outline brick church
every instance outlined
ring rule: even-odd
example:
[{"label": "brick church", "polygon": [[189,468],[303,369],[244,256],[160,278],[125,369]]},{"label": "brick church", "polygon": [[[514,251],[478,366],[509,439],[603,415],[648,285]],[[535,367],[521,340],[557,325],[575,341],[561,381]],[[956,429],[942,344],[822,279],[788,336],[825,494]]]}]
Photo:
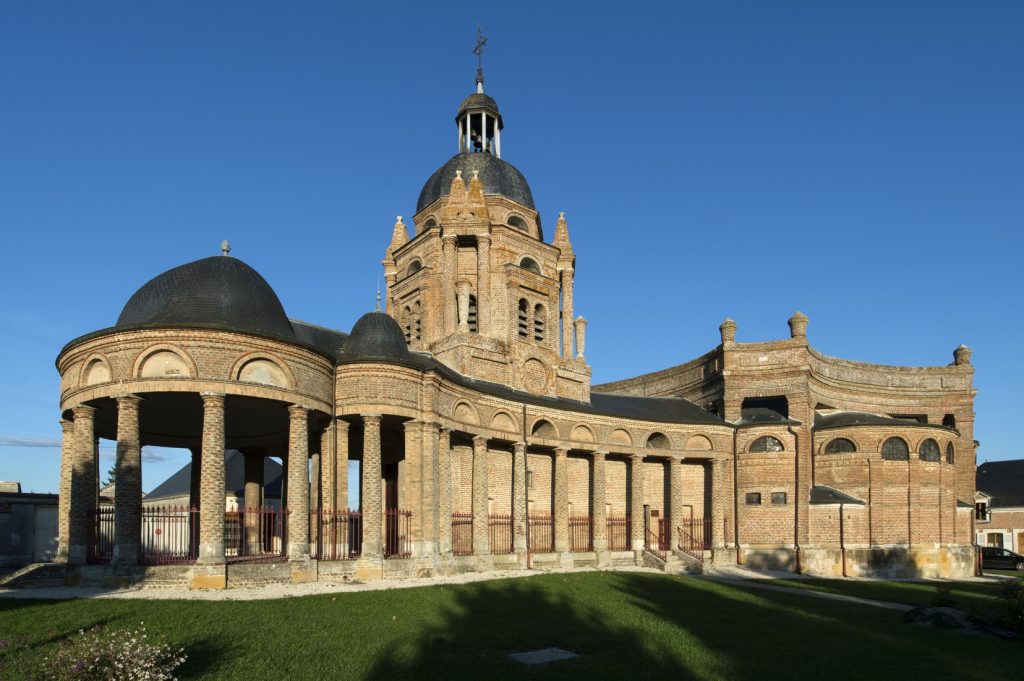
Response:
[{"label": "brick church", "polygon": [[[501,153],[502,114],[478,74],[477,87],[456,109],[457,152],[426,180],[409,223],[399,217],[384,243],[385,309],[366,313],[347,333],[290,318],[268,281],[229,251],[174,268],[145,283],[128,301],[115,324],[68,342],[57,359],[64,440],[61,459],[59,555],[71,584],[159,578],[209,588],[272,580],[295,581],[440,575],[476,570],[643,564],[675,572],[731,563],[832,576],[963,576],[973,572],[974,503],[973,374],[968,347],[958,347],[949,366],[903,367],[860,363],[822,355],[808,343],[808,317],[795,313],[786,340],[737,342],[735,321],[722,322],[720,344],[699,357],[657,372],[596,386],[585,356],[587,325],[572,294],[576,261],[568,220],[560,213],[548,238],[526,179]],[[143,445],[188,448],[193,454],[178,507],[142,504],[141,473]],[[117,497],[111,506],[97,496],[99,438],[117,441]],[[225,459],[238,468],[239,503],[225,510]],[[265,460],[270,456],[284,464],[274,503],[268,501]]]}]

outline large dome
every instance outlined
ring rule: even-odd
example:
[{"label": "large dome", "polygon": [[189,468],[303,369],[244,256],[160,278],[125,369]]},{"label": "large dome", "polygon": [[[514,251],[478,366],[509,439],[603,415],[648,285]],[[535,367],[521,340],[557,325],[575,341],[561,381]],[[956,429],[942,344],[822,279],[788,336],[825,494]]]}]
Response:
[{"label": "large dome", "polygon": [[489,153],[460,153],[448,161],[428,179],[420,193],[416,209],[417,213],[442,196],[449,195],[452,181],[456,176],[456,171],[461,169],[463,178],[468,181],[473,175],[473,171],[478,171],[479,179],[484,183],[484,195],[501,195],[531,209],[535,209],[532,193],[523,174],[512,165]]},{"label": "large dome", "polygon": [[221,255],[198,260],[169,270],[147,282],[128,300],[117,321],[117,326],[189,326],[212,327],[294,339],[293,329],[275,292],[260,274],[237,258]]},{"label": "large dome", "polygon": [[341,360],[390,359],[402,359],[407,357],[409,353],[403,332],[398,323],[389,315],[380,311],[374,311],[363,315],[354,325],[342,353]]}]

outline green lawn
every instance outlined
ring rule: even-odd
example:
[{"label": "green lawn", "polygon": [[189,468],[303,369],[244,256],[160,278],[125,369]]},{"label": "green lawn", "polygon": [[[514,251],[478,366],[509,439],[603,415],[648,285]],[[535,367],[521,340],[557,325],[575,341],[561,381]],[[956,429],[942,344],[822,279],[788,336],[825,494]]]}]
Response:
[{"label": "green lawn", "polygon": [[[506,679],[510,678],[669,679],[862,679],[869,678],[994,680],[1019,678],[1024,662],[1024,644],[983,636],[940,631],[904,624],[898,612],[789,594],[746,589],[689,578],[637,573],[580,573],[468,584],[243,602],[85,600],[58,602],[0,599],[0,639],[28,642],[33,649],[10,645],[0,649],[0,679],[24,678],[27,659],[70,632],[96,624],[128,628],[143,620],[150,632],[186,648],[190,658],[179,672],[185,679]],[[507,653],[558,646],[580,654],[581,658],[530,668],[507,658]]]},{"label": "green lawn", "polygon": [[950,595],[958,608],[971,612],[991,610],[997,606],[1001,588],[999,582],[917,582],[895,581],[819,579],[806,578],[802,579],[783,579],[771,580],[771,584],[821,592],[845,595],[868,599],[901,603],[917,606],[930,606],[936,604],[937,587],[940,583],[950,588]]}]

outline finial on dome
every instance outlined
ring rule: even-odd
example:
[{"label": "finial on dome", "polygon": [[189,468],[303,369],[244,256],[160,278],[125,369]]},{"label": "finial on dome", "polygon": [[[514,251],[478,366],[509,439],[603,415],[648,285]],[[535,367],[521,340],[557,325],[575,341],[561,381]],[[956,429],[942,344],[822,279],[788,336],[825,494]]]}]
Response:
[{"label": "finial on dome", "polygon": [[788,321],[791,332],[791,337],[805,337],[808,323],[808,317],[798,310]]},{"label": "finial on dome", "polygon": [[969,365],[971,362],[971,358],[972,350],[967,346],[961,343],[954,351],[954,365]]},{"label": "finial on dome", "polygon": [[484,77],[482,63],[482,56],[487,40],[486,36],[483,35],[481,25],[478,23],[476,43],[473,49],[473,53],[477,56],[478,62],[478,66],[476,76],[476,89],[477,93],[484,93],[483,89]]},{"label": "finial on dome", "polygon": [[227,256],[230,254],[231,248],[229,241],[225,239],[221,242],[220,248],[222,255]]},{"label": "finial on dome", "polygon": [[723,344],[735,342],[735,336],[737,325],[732,319],[727,317],[719,327],[721,336],[721,340]]}]

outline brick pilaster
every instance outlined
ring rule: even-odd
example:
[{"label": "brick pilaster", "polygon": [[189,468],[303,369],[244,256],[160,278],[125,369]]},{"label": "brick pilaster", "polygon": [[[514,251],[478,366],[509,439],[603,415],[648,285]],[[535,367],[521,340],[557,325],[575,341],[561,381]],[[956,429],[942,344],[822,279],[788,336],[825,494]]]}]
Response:
[{"label": "brick pilaster", "polygon": [[335,508],[343,510],[349,509],[348,481],[349,455],[349,422],[339,419],[335,419],[335,468],[336,472],[334,496]]},{"label": "brick pilaster", "polygon": [[94,419],[96,410],[92,407],[82,405],[73,408],[74,426],[74,455],[72,463],[69,511],[70,517],[68,562],[74,564],[85,564],[92,523],[92,513],[95,508],[95,467],[94,454],[95,426]]},{"label": "brick pilaster", "polygon": [[141,513],[142,499],[141,476],[141,446],[139,424],[141,399],[134,395],[117,397],[117,423],[115,521],[115,543],[113,551],[112,564],[128,567],[138,565],[141,533]]},{"label": "brick pilaster", "polygon": [[554,547],[556,552],[566,552],[570,551],[569,530],[569,510],[567,448],[560,447],[555,449],[555,453],[553,461],[554,469],[554,492],[553,496],[554,510]]},{"label": "brick pilaster", "polygon": [[380,414],[363,415],[364,431],[362,485],[362,499],[363,533],[362,556],[381,558],[383,551],[382,538],[382,521],[383,509],[382,486]]},{"label": "brick pilaster", "polygon": [[646,541],[645,531],[644,504],[644,483],[643,458],[641,454],[634,453],[629,459],[630,487],[629,507],[631,531],[631,548],[635,551],[641,551]]},{"label": "brick pilaster", "polygon": [[599,451],[592,454],[592,465],[591,514],[593,526],[593,545],[595,551],[606,551],[608,546],[607,537],[607,504],[606,460],[607,452]]},{"label": "brick pilaster", "polygon": [[56,561],[62,563],[68,563],[70,540],[70,520],[69,516],[72,479],[72,467],[74,455],[74,422],[63,418],[60,422],[62,433],[59,491],[58,498],[58,545]]},{"label": "brick pilaster", "polygon": [[288,407],[289,419],[288,478],[289,513],[288,518],[288,557],[292,562],[309,559],[309,410],[299,405],[292,405]]},{"label": "brick pilaster", "polygon": [[320,451],[321,457],[320,480],[320,499],[319,508],[332,511],[337,508],[336,501],[337,460],[335,448],[336,419],[332,418],[329,424],[321,433]]},{"label": "brick pilaster", "polygon": [[667,505],[669,515],[666,525],[667,540],[670,548],[676,548],[678,533],[677,528],[681,526],[685,517],[682,503],[683,499],[682,480],[682,464],[683,458],[679,456],[673,456],[668,459],[669,486],[670,498]]},{"label": "brick pilaster", "polygon": [[491,298],[490,275],[490,254],[491,236],[487,234],[478,234],[477,239],[478,252],[477,287],[477,314],[478,332],[482,335],[491,335]]},{"label": "brick pilaster", "polygon": [[427,509],[423,506],[423,422],[412,420],[403,423],[405,458],[400,464],[400,474],[399,507],[412,512],[411,525],[410,529],[414,555],[420,555],[424,536],[423,526]]},{"label": "brick pilaster", "polygon": [[573,324],[574,320],[573,303],[573,279],[574,271],[572,267],[559,269],[562,293],[562,301],[561,324],[562,343],[561,356],[566,359],[572,359],[574,350],[573,341]]},{"label": "brick pilaster", "polygon": [[225,504],[225,398],[224,394],[202,393],[204,413],[203,422],[200,486],[200,504],[199,563],[214,564],[225,564],[224,526]]},{"label": "brick pilaster", "polygon": [[473,524],[473,543],[474,553],[480,555],[486,555],[490,554],[489,537],[489,496],[487,450],[487,438],[483,436],[474,436],[473,441],[473,473],[472,488]]},{"label": "brick pilaster", "polygon": [[443,263],[441,292],[443,303],[444,325],[442,337],[456,331],[458,323],[456,304],[455,276],[456,272],[456,235],[445,230],[442,239],[442,259]]}]

